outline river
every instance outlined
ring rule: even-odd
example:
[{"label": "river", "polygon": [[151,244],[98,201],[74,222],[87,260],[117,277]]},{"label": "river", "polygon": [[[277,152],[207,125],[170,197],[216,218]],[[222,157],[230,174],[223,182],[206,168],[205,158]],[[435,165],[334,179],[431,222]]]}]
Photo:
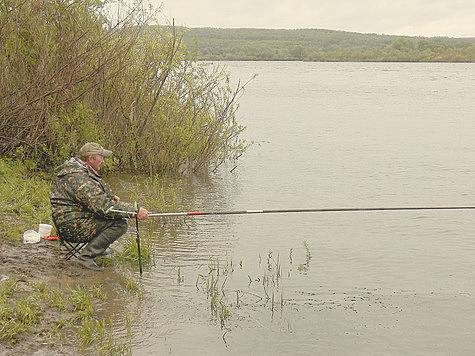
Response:
[{"label": "river", "polygon": [[[133,354],[214,355],[448,355],[469,355],[475,351],[475,212],[468,210],[441,211],[357,212],[207,216],[190,218],[172,234],[154,232],[155,263],[140,279],[144,292],[143,298],[131,306]],[[247,86],[237,114],[238,121],[247,127],[242,137],[256,143],[236,162],[219,168],[217,173],[189,177],[183,181],[186,193],[194,196],[194,210],[276,209],[475,205],[475,64],[380,63],[223,62],[234,80],[244,82],[258,74]],[[216,269],[222,269],[218,284],[220,304],[227,312],[222,329],[219,316],[213,315],[206,290]]]}]

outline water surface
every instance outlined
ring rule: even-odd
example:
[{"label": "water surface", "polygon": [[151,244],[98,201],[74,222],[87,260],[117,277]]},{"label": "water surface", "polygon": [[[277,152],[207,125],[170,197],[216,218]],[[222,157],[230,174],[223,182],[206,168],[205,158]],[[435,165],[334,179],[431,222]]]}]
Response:
[{"label": "water surface", "polygon": [[[154,232],[155,265],[143,275],[144,299],[132,307],[134,355],[157,354],[231,354],[438,355],[468,355],[475,351],[475,220],[473,211],[411,211],[407,212],[376,212],[223,216],[191,218],[173,234]],[[240,102],[238,120],[248,127],[243,137],[257,142],[238,162],[238,167],[230,174],[233,165],[223,167],[215,174],[188,177],[184,182],[186,193],[194,196],[196,210],[472,205],[475,201],[475,148],[475,64],[236,62],[226,62],[225,66],[236,80],[246,81],[256,73]],[[227,301],[231,314],[223,330],[211,317],[209,300],[196,281],[218,261],[232,267],[225,284]],[[264,290],[262,280],[269,271],[266,264],[269,260],[282,268],[279,283]],[[275,295],[275,311],[265,296],[273,291]],[[180,283],[177,278],[178,269],[184,278]]]}]

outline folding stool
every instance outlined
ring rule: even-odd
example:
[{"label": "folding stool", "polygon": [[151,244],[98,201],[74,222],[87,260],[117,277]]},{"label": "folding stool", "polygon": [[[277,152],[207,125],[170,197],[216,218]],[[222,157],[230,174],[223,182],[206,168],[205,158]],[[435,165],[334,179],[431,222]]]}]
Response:
[{"label": "folding stool", "polygon": [[60,236],[58,236],[59,239],[61,244],[67,249],[67,252],[64,257],[65,261],[67,261],[73,257],[77,258],[82,248],[84,248],[88,241],[84,242],[72,242],[65,240]]},{"label": "folding stool", "polygon": [[89,241],[83,242],[73,242],[65,240],[60,233],[54,220],[53,218],[53,224],[54,224],[57,235],[61,245],[65,247],[67,251],[64,257],[65,261],[67,261],[73,257],[78,257],[81,250],[86,246]]}]

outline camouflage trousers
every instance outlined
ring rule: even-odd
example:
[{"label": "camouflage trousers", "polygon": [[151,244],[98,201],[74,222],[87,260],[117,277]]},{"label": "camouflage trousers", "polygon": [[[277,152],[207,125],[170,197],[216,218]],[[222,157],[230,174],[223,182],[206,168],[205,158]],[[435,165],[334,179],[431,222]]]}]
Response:
[{"label": "camouflage trousers", "polygon": [[87,242],[92,240],[96,237],[101,234],[104,238],[108,240],[110,244],[122,236],[127,230],[127,221],[124,219],[116,219],[84,218],[78,218],[78,219],[58,225],[56,225],[60,238],[72,242]]}]

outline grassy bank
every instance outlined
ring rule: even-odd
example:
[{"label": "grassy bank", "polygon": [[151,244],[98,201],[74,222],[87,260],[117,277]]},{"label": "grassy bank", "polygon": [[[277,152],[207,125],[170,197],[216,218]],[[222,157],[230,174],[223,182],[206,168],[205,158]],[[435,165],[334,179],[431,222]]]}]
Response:
[{"label": "grassy bank", "polygon": [[[18,243],[21,239],[22,233],[29,229],[38,230],[38,223],[44,223],[51,224],[51,210],[48,195],[49,197],[50,183],[45,177],[45,173],[37,172],[28,168],[28,164],[17,161],[6,159],[0,159],[0,218],[2,223],[0,225],[0,234],[2,237],[2,243]],[[30,162],[30,168],[35,168]]]},{"label": "grassy bank", "polygon": [[[125,299],[131,295],[135,297],[140,296],[140,286],[135,279],[116,269],[112,269],[111,273],[117,274],[113,281],[108,283],[97,277],[91,272],[75,267],[73,263],[63,263],[63,253],[57,241],[26,245],[22,243],[22,233],[29,229],[38,230],[38,223],[51,223],[49,199],[50,181],[43,172],[35,171],[33,165],[0,158],[0,207],[2,223],[0,227],[0,339],[0,353],[5,352],[31,354],[38,350],[58,351],[69,353],[120,354],[131,354],[130,320],[112,320],[103,310],[111,309],[115,305],[115,311],[127,316]],[[121,261],[134,259],[125,248],[123,254],[119,254]],[[145,242],[144,248],[146,252],[145,263],[150,260],[150,253]],[[125,336],[117,337],[113,331],[120,329]],[[108,264],[118,263],[109,259]],[[131,243],[125,240],[125,246]]]},{"label": "grassy bank", "polygon": [[59,350],[70,350],[75,353],[80,352],[108,355],[112,354],[116,355],[131,354],[130,339],[130,320],[126,319],[126,338],[117,338],[113,332],[113,321],[97,311],[100,306],[107,302],[108,295],[99,283],[90,286],[82,285],[66,288],[61,288],[53,284],[42,281],[31,283],[23,283],[13,277],[0,281],[0,339],[6,347],[14,352],[16,344],[20,350],[24,350],[26,346],[18,345],[34,337],[38,349]]}]

